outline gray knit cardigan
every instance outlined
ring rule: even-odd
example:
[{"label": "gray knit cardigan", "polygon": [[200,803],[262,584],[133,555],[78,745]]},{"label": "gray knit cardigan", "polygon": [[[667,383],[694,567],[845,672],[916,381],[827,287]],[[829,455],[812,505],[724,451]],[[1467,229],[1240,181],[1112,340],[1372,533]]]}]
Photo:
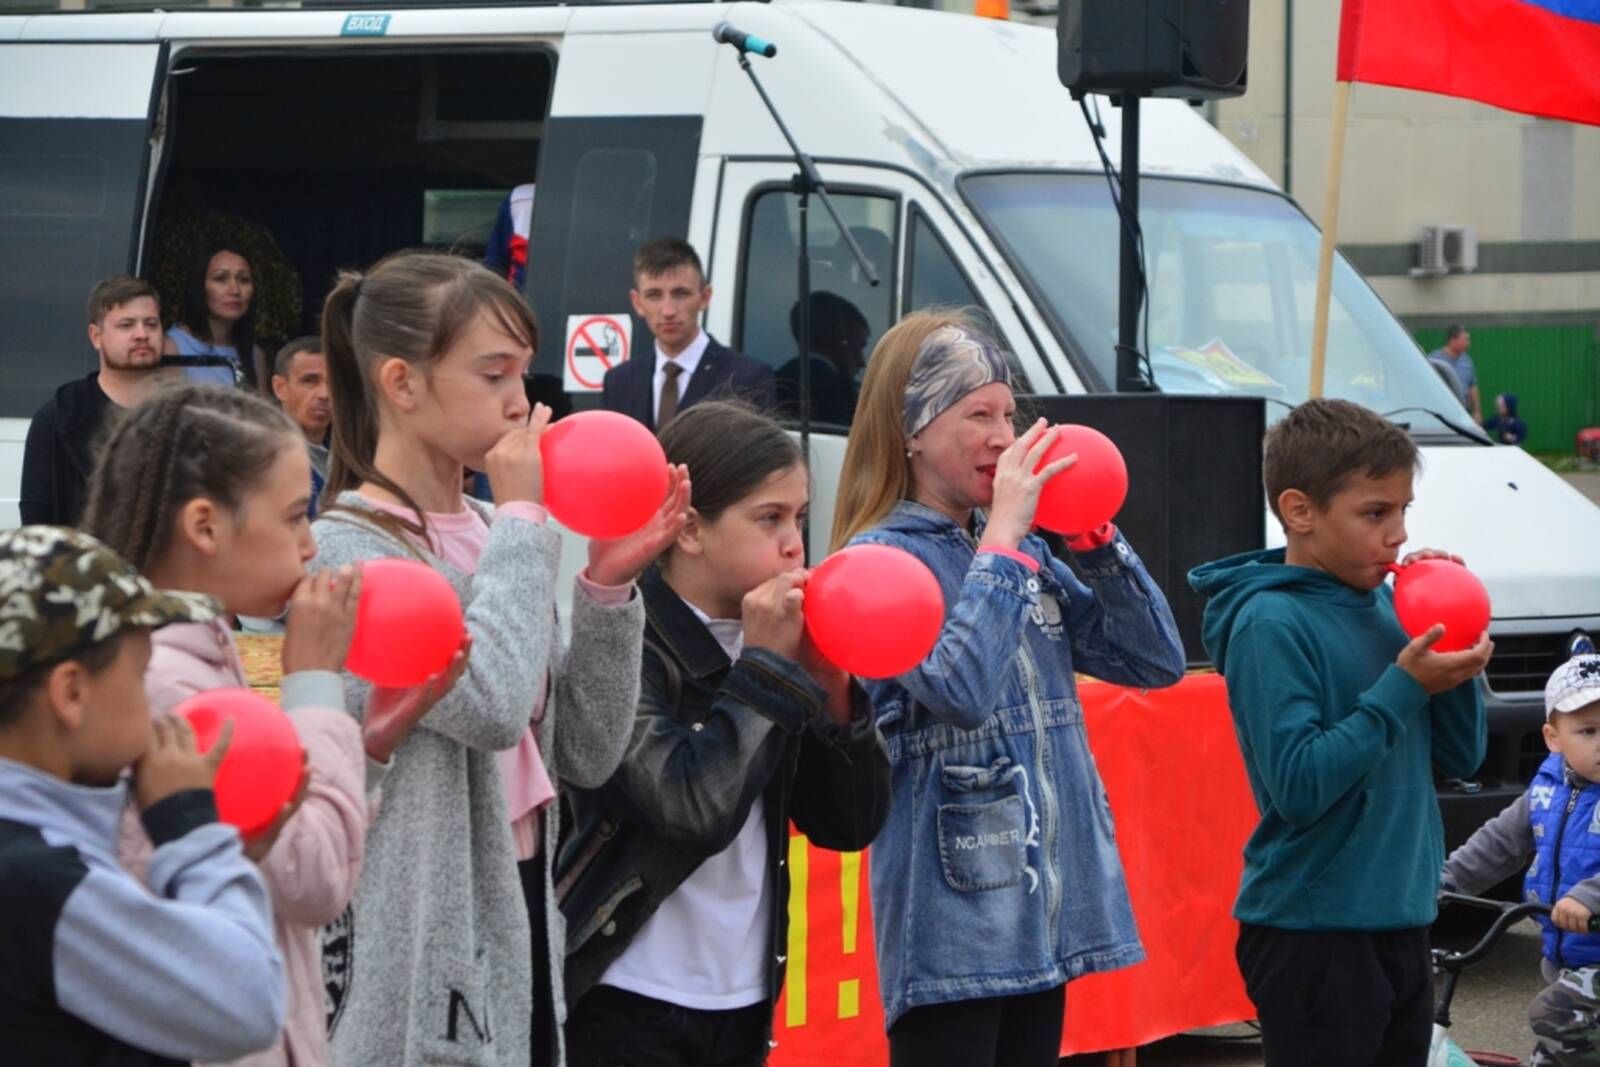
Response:
[{"label": "gray knit cardigan", "polygon": [[[530,934],[495,752],[514,747],[529,722],[539,681],[549,670],[552,681],[537,739],[552,780],[595,789],[609,778],[624,754],[637,704],[644,611],[637,592],[624,606],[607,607],[574,590],[571,647],[563,647],[554,606],[561,539],[553,528],[509,517],[495,523],[493,508],[468,500],[492,525],[476,574],[469,576],[398,540],[358,514],[370,510],[356,493],[344,493],[336,510],[315,522],[316,570],[385,557],[420,558],[448,577],[461,599],[473,644],[467,673],[395,752],[377,819],[369,830],[365,864],[351,908],[323,937],[334,1061],[347,1065],[459,1064],[486,1067],[522,1067],[530,1062],[531,968]],[[565,1019],[562,973],[566,928],[558,907],[546,912],[557,1021]],[[549,874],[558,845],[559,819],[547,816],[541,846],[548,901],[555,901]],[[364,709],[369,685],[346,673],[346,708]]]}]

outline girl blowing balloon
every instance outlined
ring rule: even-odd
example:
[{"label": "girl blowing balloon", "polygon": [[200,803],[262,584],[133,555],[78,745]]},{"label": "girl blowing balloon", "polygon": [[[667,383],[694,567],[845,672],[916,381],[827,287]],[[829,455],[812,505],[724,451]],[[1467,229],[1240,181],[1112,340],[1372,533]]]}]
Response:
[{"label": "girl blowing balloon", "polygon": [[[644,529],[620,541],[591,541],[588,567],[574,588],[571,649],[564,646],[554,609],[560,535],[545,522],[540,446],[549,408],[529,409],[522,383],[538,334],[530,309],[505,280],[464,259],[430,253],[401,253],[340,281],[324,307],[323,338],[333,396],[333,444],[325,511],[319,514],[317,567],[336,568],[375,558],[418,558],[448,578],[460,596],[473,649],[463,677],[400,746],[367,847],[367,865],[350,913],[326,939],[335,1057],[350,1063],[558,1063],[564,928],[550,895],[548,866],[556,851],[559,820],[546,811],[563,777],[582,787],[603,784],[624,754],[636,702],[644,608],[631,583],[678,531],[687,504],[688,482],[679,469],[660,511]],[[462,468],[486,471],[496,497],[492,508],[462,496]],[[357,707],[367,684],[347,675],[346,690]]]},{"label": "girl blowing balloon", "polygon": [[1030,532],[1042,485],[1074,458],[1040,466],[1053,436],[1041,420],[1018,438],[1007,362],[993,341],[960,314],[924,312],[909,315],[883,337],[871,359],[843,465],[833,543],[880,543],[911,551],[939,578],[948,610],[938,642],[924,663],[898,677],[868,683],[893,768],[893,804],[872,856],[871,877],[880,982],[894,1066],[1054,1067],[1059,1058],[1066,982],[1085,973],[1115,969],[1142,959],[1103,793],[1088,746],[1073,673],[1146,688],[1179,681],[1185,661],[1169,606],[1125,540],[1110,525],[1069,540],[1087,585]]},{"label": "girl blowing balloon", "polygon": [[[282,702],[306,750],[301,793],[266,833],[246,844],[246,852],[260,864],[272,897],[277,942],[285,957],[289,991],[287,1026],[275,1048],[244,1061],[254,1066],[328,1064],[319,929],[346,909],[361,869],[365,837],[387,754],[426,706],[425,694],[381,694],[367,717],[368,733],[345,711],[339,674],[352,631],[361,576],[355,571],[306,577],[305,565],[314,552],[307,515],[309,459],[292,423],[276,408],[249,393],[186,385],[160,393],[129,412],[110,436],[91,482],[84,527],[166,587],[210,594],[231,614],[290,615],[283,650]],[[162,715],[196,692],[248,684],[229,628],[220,622],[171,626],[152,635],[153,652],[146,680],[152,709]],[[121,850],[124,861],[141,873],[151,848],[136,817],[124,821]]]},{"label": "girl blowing balloon", "polygon": [[568,1029],[573,1067],[607,1067],[620,1063],[730,1067],[765,1063],[786,950],[788,825],[791,819],[819,847],[853,851],[869,845],[887,813],[888,765],[865,692],[846,675],[818,659],[805,636],[802,609],[806,577],[802,528],[809,498],[809,475],[794,441],[773,421],[738,405],[706,401],[680,413],[660,435],[670,462],[686,464],[695,474],[695,505],[673,544],[641,584],[646,611],[645,656],[637,713],[622,766],[601,789],[571,792],[575,829],[558,862],[564,909],[573,933],[567,971],[568,991],[577,1001]]}]

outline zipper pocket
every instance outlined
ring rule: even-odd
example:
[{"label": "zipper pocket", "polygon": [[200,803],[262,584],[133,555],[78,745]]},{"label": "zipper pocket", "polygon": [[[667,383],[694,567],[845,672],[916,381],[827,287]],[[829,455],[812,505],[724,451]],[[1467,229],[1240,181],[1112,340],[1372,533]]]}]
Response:
[{"label": "zipper pocket", "polygon": [[557,906],[563,903],[577,882],[589,868],[609,841],[616,836],[619,827],[616,819],[606,818],[599,822],[595,836],[584,844],[570,866],[555,882],[554,890]]}]

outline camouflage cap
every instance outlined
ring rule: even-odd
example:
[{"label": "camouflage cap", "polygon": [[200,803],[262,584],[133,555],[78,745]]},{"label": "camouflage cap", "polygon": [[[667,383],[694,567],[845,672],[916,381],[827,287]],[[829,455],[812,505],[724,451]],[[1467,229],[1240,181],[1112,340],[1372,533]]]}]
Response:
[{"label": "camouflage cap", "polygon": [[96,539],[70,528],[29,526],[0,532],[0,682],[9,682],[35,669],[57,663],[109,639],[127,627],[158,628],[174,622],[207,622],[221,615],[221,606],[208,595],[157,590],[132,566]]}]

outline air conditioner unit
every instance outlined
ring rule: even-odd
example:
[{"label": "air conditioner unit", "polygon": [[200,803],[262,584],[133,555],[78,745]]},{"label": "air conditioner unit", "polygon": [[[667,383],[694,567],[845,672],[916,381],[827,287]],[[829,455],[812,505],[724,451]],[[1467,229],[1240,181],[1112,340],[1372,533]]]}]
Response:
[{"label": "air conditioner unit", "polygon": [[1467,225],[1427,225],[1420,228],[1418,242],[1418,265],[1410,271],[1413,276],[1437,276],[1453,273],[1470,273],[1477,269],[1477,240],[1475,228]]}]

